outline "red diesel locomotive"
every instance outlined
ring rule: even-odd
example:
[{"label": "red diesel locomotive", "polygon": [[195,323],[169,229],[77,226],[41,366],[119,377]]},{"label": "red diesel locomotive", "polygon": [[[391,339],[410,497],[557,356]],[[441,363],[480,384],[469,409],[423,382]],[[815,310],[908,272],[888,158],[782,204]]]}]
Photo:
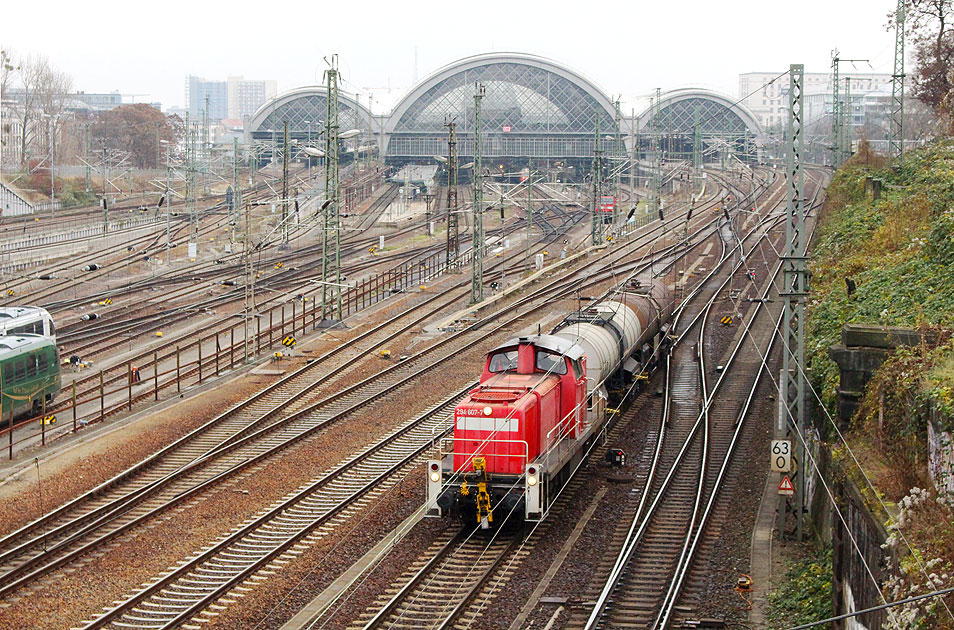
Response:
[{"label": "red diesel locomotive", "polygon": [[607,405],[611,392],[623,390],[653,366],[666,347],[666,334],[672,311],[672,294],[659,280],[646,286],[635,280],[608,300],[570,314],[548,335],[534,335],[512,339],[488,352],[480,382],[455,408],[453,438],[442,444],[439,458],[428,462],[428,516],[456,514],[467,520],[476,519],[484,528],[511,520],[541,521],[561,489],[573,475],[595,440],[601,436],[608,418]]}]

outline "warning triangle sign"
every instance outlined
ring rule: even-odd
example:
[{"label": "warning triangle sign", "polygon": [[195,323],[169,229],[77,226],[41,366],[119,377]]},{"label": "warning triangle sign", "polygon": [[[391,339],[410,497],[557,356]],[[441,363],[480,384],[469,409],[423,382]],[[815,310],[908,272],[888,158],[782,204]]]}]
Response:
[{"label": "warning triangle sign", "polygon": [[778,493],[781,495],[794,495],[795,490],[791,481],[788,476],[784,476],[778,487]]}]

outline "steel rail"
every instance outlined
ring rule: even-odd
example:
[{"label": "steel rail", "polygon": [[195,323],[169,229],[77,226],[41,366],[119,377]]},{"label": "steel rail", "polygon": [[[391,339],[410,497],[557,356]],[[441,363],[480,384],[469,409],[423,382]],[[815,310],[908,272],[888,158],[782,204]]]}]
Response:
[{"label": "steel rail", "polygon": [[[687,450],[689,442],[694,438],[703,419],[730,371],[730,367],[734,362],[741,347],[745,340],[743,335],[736,345],[722,372],[689,434],[686,438],[675,461],[671,466],[661,488],[657,491],[653,502],[644,516],[636,515],[630,528],[630,533],[634,530],[637,522],[641,523],[632,537],[627,537],[613,570],[588,619],[585,628],[590,630],[599,624],[608,598],[616,589],[623,570],[642,538],[651,518],[657,507],[684,455]],[[758,302],[756,309],[756,315],[764,304],[764,297],[770,291],[781,268],[781,263],[778,263],[771,282],[767,282],[763,294],[763,299]],[[729,276],[713,294],[713,300],[725,287],[732,275],[738,271],[745,262],[744,258],[730,271]],[[739,247],[745,241],[749,239],[758,227],[767,222],[764,218],[759,224],[743,238],[739,240]],[[681,340],[698,320],[698,316],[692,320],[677,342]],[[681,556],[687,560],[680,563],[688,567],[690,557],[684,552]],[[687,531],[687,541],[692,538],[693,528],[689,527]],[[767,229],[759,239],[759,242],[767,238],[770,233]],[[672,601],[674,606],[675,597],[670,595],[672,588],[665,598]],[[726,255],[720,265],[729,259]],[[690,545],[693,554],[696,546]],[[705,280],[697,286],[705,285]],[[652,466],[656,467],[657,461],[654,461]],[[714,490],[710,496],[718,491]]]}]

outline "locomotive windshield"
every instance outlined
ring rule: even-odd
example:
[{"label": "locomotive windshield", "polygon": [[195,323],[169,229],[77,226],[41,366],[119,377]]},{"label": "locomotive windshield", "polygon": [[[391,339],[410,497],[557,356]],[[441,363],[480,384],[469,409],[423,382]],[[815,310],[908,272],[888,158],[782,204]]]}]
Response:
[{"label": "locomotive windshield", "polygon": [[518,354],[516,350],[504,352],[499,352],[492,355],[489,364],[489,371],[493,373],[502,372],[510,370],[516,370],[518,362],[517,358]]},{"label": "locomotive windshield", "polygon": [[548,372],[549,373],[562,375],[567,373],[566,362],[563,356],[559,354],[555,354],[541,350],[537,350],[536,355],[536,369]]}]

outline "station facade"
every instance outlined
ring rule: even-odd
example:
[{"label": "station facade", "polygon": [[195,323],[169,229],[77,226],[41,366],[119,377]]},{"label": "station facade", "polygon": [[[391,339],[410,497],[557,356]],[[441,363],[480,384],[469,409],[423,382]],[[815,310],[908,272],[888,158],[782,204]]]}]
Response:
[{"label": "station facade", "polygon": [[[494,163],[530,159],[556,161],[586,169],[598,145],[604,155],[631,156],[642,160],[659,147],[672,159],[683,159],[701,144],[710,161],[713,154],[733,152],[742,159],[751,158],[762,130],[756,118],[745,107],[716,92],[699,89],[681,89],[663,93],[660,99],[641,99],[637,108],[620,107],[607,93],[583,75],[549,59],[522,53],[492,53],[463,58],[438,70],[415,85],[388,114],[376,116],[348,94],[339,93],[339,129],[361,131],[344,151],[360,151],[372,146],[392,165],[435,163],[435,157],[448,155],[448,122],[455,122],[460,160],[474,155],[474,97],[476,84],[482,84],[486,92],[481,104],[482,157]],[[246,128],[246,139],[267,157],[282,140],[284,121],[288,122],[291,141],[318,146],[327,111],[327,95],[323,85],[294,89],[269,100],[254,114]]]}]

